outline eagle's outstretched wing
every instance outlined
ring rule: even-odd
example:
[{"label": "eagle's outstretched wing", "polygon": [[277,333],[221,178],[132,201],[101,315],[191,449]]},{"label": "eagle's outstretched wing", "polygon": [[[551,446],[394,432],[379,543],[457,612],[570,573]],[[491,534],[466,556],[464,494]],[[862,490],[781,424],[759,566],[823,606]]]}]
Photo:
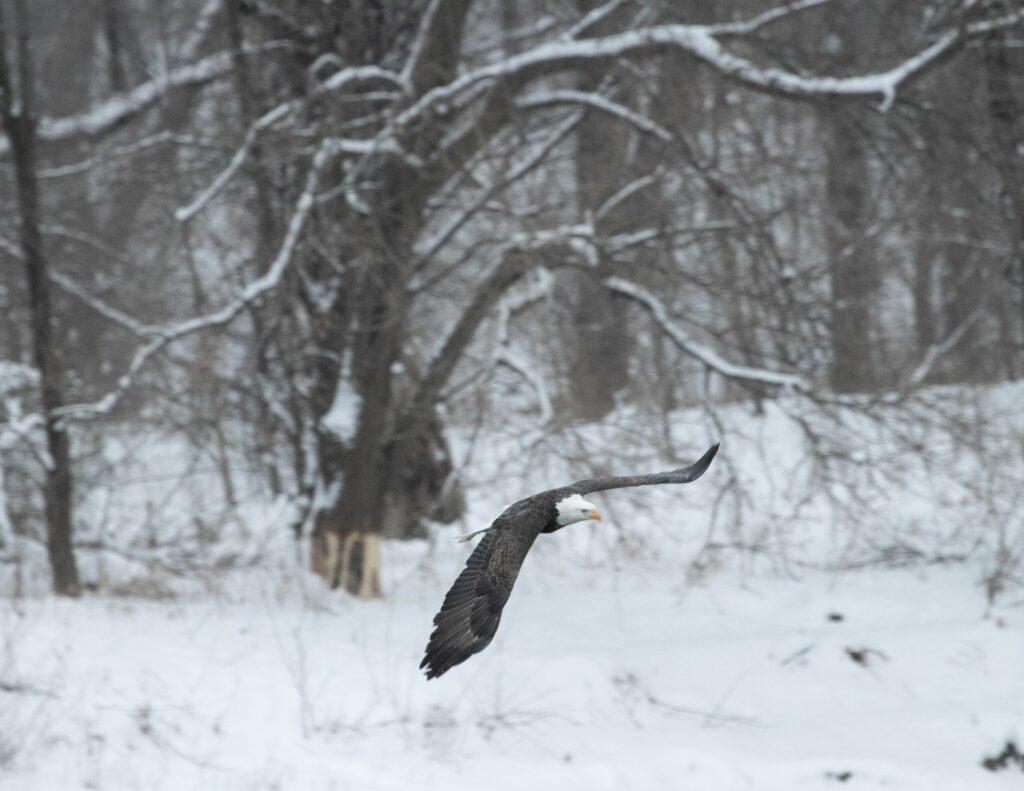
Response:
[{"label": "eagle's outstretched wing", "polygon": [[469,534],[465,539],[483,532],[484,537],[471,555],[465,567],[447,594],[440,610],[434,618],[434,626],[420,668],[425,669],[428,680],[437,677],[486,647],[495,636],[505,606],[526,555],[541,531],[555,523],[556,503],[571,495],[634,486],[690,482],[702,476],[719,449],[716,443],[697,462],[685,468],[642,476],[618,476],[583,480],[569,486],[540,493],[510,506],[485,530]]},{"label": "eagle's outstretched wing", "polygon": [[568,486],[566,490],[583,495],[594,492],[619,488],[664,484],[678,484],[687,483],[697,479],[707,470],[720,447],[717,442],[695,463],[687,467],[665,472],[635,476],[612,476],[582,480]]},{"label": "eagle's outstretched wing", "polygon": [[433,620],[435,627],[431,635],[420,668],[425,668],[428,680],[437,677],[486,647],[494,637],[499,624],[503,608],[508,599],[525,557],[544,524],[543,514],[530,507],[530,501],[524,501],[523,507],[503,514],[495,520],[469,558],[466,565],[447,594],[440,610]]}]

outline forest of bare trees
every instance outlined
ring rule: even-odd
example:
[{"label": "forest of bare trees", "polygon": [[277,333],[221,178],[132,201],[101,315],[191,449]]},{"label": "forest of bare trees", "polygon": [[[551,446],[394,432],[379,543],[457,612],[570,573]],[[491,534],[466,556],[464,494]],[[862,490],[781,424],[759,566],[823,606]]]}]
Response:
[{"label": "forest of bare trees", "polygon": [[0,0],[0,470],[0,574],[20,563],[18,546],[45,547],[56,593],[74,596],[96,581],[76,561],[101,539],[81,536],[78,504],[110,469],[103,438],[113,432],[180,437],[213,467],[227,504],[243,500],[242,479],[293,505],[280,529],[309,542],[312,566],[330,583],[363,597],[380,596],[380,539],[424,536],[432,523],[455,521],[466,507],[448,434],[454,428],[485,432],[512,414],[553,431],[603,418],[624,405],[665,418],[681,408],[788,398],[807,430],[809,451],[827,469],[830,419],[841,408],[925,410],[919,395],[952,384],[989,385],[1024,375],[1024,8],[1014,0],[631,1],[303,0]]}]

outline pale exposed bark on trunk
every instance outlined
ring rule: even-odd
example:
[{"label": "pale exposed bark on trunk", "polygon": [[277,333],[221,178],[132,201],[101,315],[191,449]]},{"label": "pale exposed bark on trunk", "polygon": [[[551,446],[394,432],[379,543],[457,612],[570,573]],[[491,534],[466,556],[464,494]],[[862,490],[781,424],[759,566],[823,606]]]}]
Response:
[{"label": "pale exposed bark on trunk", "polygon": [[363,599],[381,598],[383,592],[380,581],[381,557],[381,536],[379,532],[349,532],[344,539],[335,572],[337,576],[332,587],[340,587],[357,597]]}]

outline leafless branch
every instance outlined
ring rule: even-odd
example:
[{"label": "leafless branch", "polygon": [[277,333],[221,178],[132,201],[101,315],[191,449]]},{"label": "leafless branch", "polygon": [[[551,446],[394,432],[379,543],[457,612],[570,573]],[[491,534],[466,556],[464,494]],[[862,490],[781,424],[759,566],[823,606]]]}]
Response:
[{"label": "leafless branch", "polygon": [[338,153],[338,147],[333,139],[329,138],[322,142],[314,157],[306,178],[306,183],[293,212],[284,239],[274,260],[266,273],[247,285],[235,301],[215,312],[190,319],[169,327],[159,329],[158,334],[136,351],[126,373],[119,379],[117,387],[95,402],[69,405],[59,410],[59,414],[64,418],[86,419],[109,413],[133,383],[134,378],[149,359],[171,342],[201,330],[228,323],[278,285],[291,262],[302,231],[315,203],[315,196],[322,170]]},{"label": "leafless branch", "polygon": [[927,377],[936,361],[953,348],[970,328],[983,316],[982,310],[978,309],[970,314],[967,318],[944,339],[940,342],[932,345],[927,349],[920,363],[916,367],[907,381],[910,386],[918,385]]},{"label": "leafless branch", "polygon": [[[50,142],[102,135],[156,104],[172,91],[188,87],[195,87],[209,83],[230,73],[233,64],[231,52],[220,52],[188,65],[180,67],[140,85],[124,94],[114,96],[96,105],[86,112],[59,119],[40,119],[38,134],[40,141]],[[246,49],[247,52],[260,53],[288,47],[288,42],[270,42]],[[0,156],[9,155],[9,142],[0,139]]]},{"label": "leafless branch", "polygon": [[641,131],[654,136],[665,142],[670,142],[674,140],[672,133],[647,117],[605,97],[593,92],[562,89],[564,90],[544,90],[523,97],[517,101],[517,106],[528,109],[566,104],[581,104],[627,121]]},{"label": "leafless branch", "polygon": [[810,384],[801,376],[734,364],[724,358],[712,349],[693,340],[682,326],[673,320],[664,304],[645,288],[619,277],[610,277],[602,281],[606,287],[633,299],[646,308],[677,347],[685,353],[697,359],[710,369],[728,378],[759,382],[805,392],[812,390]]}]

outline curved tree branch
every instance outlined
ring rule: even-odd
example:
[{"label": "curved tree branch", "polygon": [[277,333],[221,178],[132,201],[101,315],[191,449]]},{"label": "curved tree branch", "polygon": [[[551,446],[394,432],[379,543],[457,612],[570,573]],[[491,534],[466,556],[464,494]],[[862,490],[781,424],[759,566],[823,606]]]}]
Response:
[{"label": "curved tree branch", "polygon": [[458,319],[439,352],[434,356],[409,405],[404,420],[399,423],[399,433],[408,429],[435,405],[479,326],[509,288],[530,270],[543,262],[541,253],[549,255],[558,252],[562,258],[575,256],[580,239],[592,239],[592,229],[588,226],[565,226],[554,231],[538,235],[528,240],[517,240],[507,247],[500,261],[477,288],[472,299]]},{"label": "curved tree branch", "polygon": [[314,157],[306,178],[306,183],[293,212],[283,241],[274,260],[265,274],[248,284],[236,300],[215,312],[183,321],[173,326],[160,328],[155,336],[135,352],[127,372],[121,376],[116,387],[95,402],[69,405],[55,411],[63,418],[88,419],[110,412],[131,386],[134,378],[149,359],[170,343],[195,332],[230,322],[244,310],[278,286],[291,262],[302,232],[315,204],[315,196],[322,171],[338,152],[337,142],[330,138],[322,142]]},{"label": "curved tree branch", "polygon": [[744,380],[790,388],[806,392],[812,390],[810,385],[802,376],[734,364],[722,357],[714,350],[693,340],[683,327],[672,319],[665,305],[649,291],[638,285],[620,277],[610,277],[602,281],[606,287],[633,299],[648,310],[666,334],[682,352],[697,359],[710,369],[728,378]]}]

